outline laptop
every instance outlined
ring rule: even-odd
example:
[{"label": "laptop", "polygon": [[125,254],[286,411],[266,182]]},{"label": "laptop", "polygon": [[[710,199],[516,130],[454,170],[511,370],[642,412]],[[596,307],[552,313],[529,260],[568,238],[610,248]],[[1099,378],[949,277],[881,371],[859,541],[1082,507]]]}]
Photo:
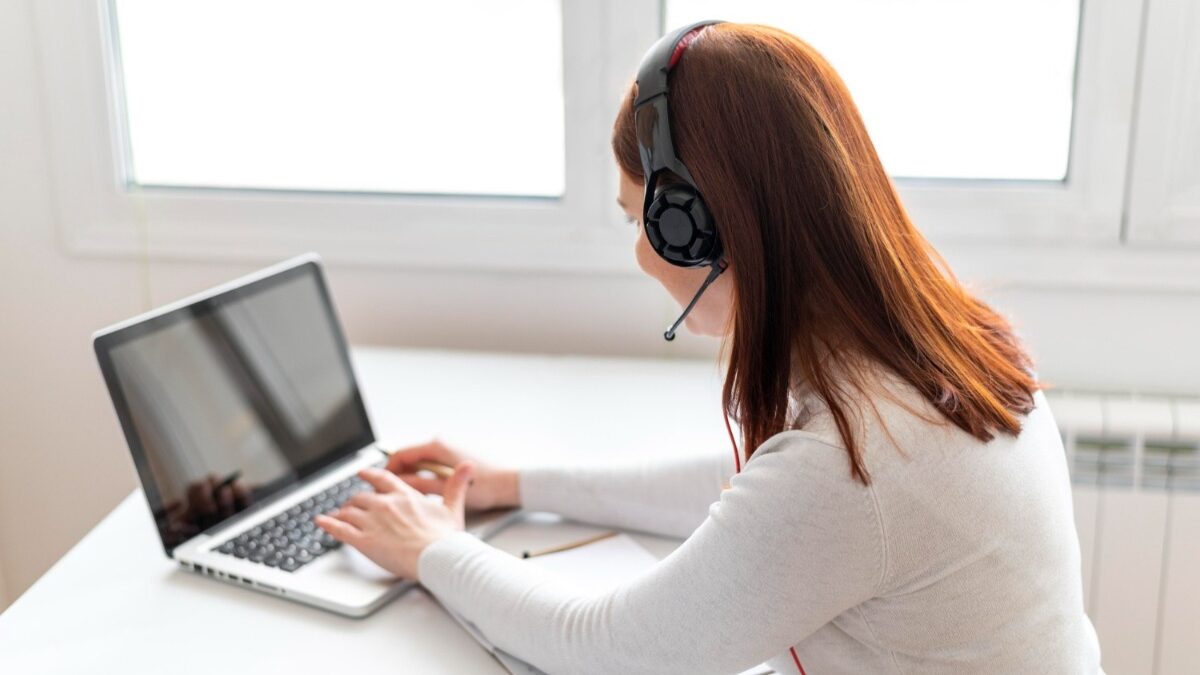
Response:
[{"label": "laptop", "polygon": [[[190,572],[349,616],[364,617],[414,584],[387,574],[356,551],[340,545],[311,522],[316,514],[333,510],[358,491],[371,489],[355,475],[364,468],[385,466],[388,454],[376,442],[317,255],[307,254],[97,332],[93,337],[95,351],[166,554]],[[467,531],[486,539],[520,515],[516,508],[467,515]]]}]

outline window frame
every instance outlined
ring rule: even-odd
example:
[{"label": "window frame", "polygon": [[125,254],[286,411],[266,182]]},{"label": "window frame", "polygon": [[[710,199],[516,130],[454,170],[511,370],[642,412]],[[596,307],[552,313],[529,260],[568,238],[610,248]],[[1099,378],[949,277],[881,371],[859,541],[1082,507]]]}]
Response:
[{"label": "window frame", "polygon": [[[75,256],[214,261],[265,262],[316,249],[330,262],[411,269],[630,274],[638,272],[632,253],[633,236],[614,203],[617,173],[608,147],[611,118],[643,52],[662,31],[662,0],[562,0],[565,120],[565,191],[561,198],[379,194],[125,186],[121,182],[126,142],[111,37],[111,0],[68,3],[33,3],[48,122],[48,143],[63,248]],[[896,185],[912,217],[935,245],[968,270],[978,268],[991,279],[1036,284],[1141,286],[1146,283],[1200,288],[1187,269],[1200,258],[1166,256],[1164,265],[1129,260],[1120,246],[1144,0],[1085,0],[1082,4],[1068,176],[1063,182],[896,178]],[[1052,256],[1030,253],[1032,245],[1054,242],[1080,247],[1080,269],[1067,270]]]},{"label": "window frame", "polygon": [[1141,244],[1200,245],[1200,171],[1181,176],[1178,156],[1191,157],[1194,167],[1199,166],[1200,136],[1195,133],[1195,120],[1200,111],[1200,88],[1191,77],[1200,58],[1200,49],[1193,37],[1200,26],[1200,9],[1188,0],[1156,0],[1147,10],[1136,126],[1130,165],[1132,173],[1129,188],[1129,218],[1124,234],[1125,240]]}]

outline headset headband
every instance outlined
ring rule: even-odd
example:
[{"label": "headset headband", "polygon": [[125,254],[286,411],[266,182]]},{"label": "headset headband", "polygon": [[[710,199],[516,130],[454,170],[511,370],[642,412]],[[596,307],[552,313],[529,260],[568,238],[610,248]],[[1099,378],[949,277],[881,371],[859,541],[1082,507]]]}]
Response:
[{"label": "headset headband", "polygon": [[704,27],[723,22],[707,20],[682,27],[662,37],[651,47],[643,58],[637,77],[638,94],[634,104],[635,125],[646,186],[646,194],[643,212],[648,212],[654,193],[654,187],[662,171],[668,170],[693,187],[698,189],[692,176],[676,153],[671,135],[668,105],[668,74],[678,62],[683,52]]}]

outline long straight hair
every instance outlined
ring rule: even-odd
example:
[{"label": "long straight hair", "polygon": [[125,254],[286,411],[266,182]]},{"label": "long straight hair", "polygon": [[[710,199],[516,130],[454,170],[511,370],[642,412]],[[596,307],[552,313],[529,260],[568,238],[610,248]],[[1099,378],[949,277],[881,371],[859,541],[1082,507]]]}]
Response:
[{"label": "long straight hair", "polygon": [[[1033,409],[1036,388],[1031,361],[1006,319],[966,290],[909,218],[875,150],[846,86],[828,62],[804,41],[784,31],[764,26],[725,23],[704,28],[672,71],[669,101],[674,142],[712,211],[725,248],[734,282],[734,299],[723,400],[726,412],[740,423],[747,458],[769,437],[789,427],[789,395],[795,376],[807,381],[827,406],[849,454],[852,475],[867,485],[871,479],[848,415],[856,395],[864,393],[863,360],[884,366],[909,383],[953,424],[984,442],[999,432],[1019,434],[1020,417]],[[624,100],[613,128],[612,144],[619,167],[632,178],[643,180],[632,114],[636,83]]]}]

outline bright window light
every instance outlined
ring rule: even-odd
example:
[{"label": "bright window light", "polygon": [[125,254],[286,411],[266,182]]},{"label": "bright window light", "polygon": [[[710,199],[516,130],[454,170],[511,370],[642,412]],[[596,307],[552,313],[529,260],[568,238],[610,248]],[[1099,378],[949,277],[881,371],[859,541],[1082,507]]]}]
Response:
[{"label": "bright window light", "polygon": [[564,134],[562,16],[559,0],[449,0],[442,2],[271,0],[113,0],[131,163],[130,181],[140,185],[388,193],[500,195],[558,197],[564,190]]},{"label": "bright window light", "polygon": [[822,53],[839,72],[853,95],[884,165],[894,177],[1037,180],[1063,180],[1066,176],[1069,151],[1080,0],[787,0],[666,0],[667,29],[708,18],[773,25],[796,34]]}]

